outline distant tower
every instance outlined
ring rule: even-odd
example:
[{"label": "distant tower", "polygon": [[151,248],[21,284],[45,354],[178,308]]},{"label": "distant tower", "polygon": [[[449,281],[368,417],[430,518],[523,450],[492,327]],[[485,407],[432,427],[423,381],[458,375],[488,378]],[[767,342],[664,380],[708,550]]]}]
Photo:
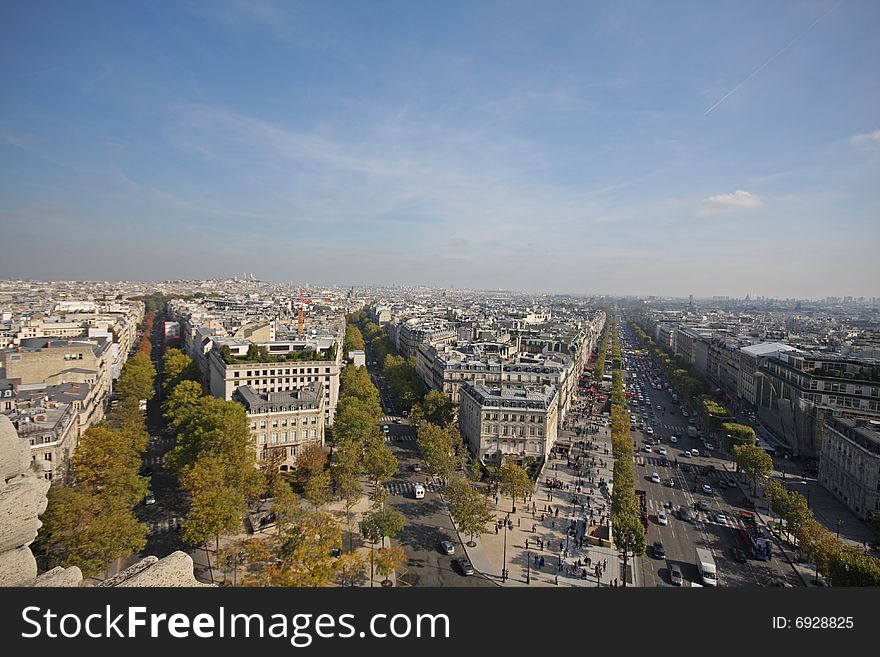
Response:
[{"label": "distant tower", "polygon": [[689,306],[693,306],[693,294],[690,294],[689,297]]}]

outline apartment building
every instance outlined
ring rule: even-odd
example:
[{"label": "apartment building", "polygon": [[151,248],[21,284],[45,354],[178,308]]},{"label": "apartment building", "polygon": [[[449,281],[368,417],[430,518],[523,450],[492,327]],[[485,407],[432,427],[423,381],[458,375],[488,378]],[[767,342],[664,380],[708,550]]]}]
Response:
[{"label": "apartment building", "polygon": [[777,436],[787,441],[795,454],[816,458],[821,450],[824,427],[834,417],[861,419],[880,419],[880,361],[859,359],[821,352],[796,351],[780,352],[759,367],[756,385],[756,398],[761,419]]},{"label": "apartment building", "polygon": [[324,445],[325,427],[325,408],[326,402],[323,385],[316,380],[297,390],[262,393],[247,385],[236,387],[231,398],[242,404],[248,415],[250,429],[257,451],[258,460],[262,462],[271,461],[277,463],[281,471],[295,470],[297,457],[310,445]]},{"label": "apartment building", "polygon": [[501,465],[502,459],[509,458],[521,463],[525,458],[546,459],[556,439],[558,431],[558,421],[557,417],[559,392],[556,387],[547,385],[532,389],[505,389],[465,383],[460,390],[459,419],[460,431],[472,454],[487,464]]},{"label": "apartment building", "polygon": [[841,418],[832,418],[826,423],[819,459],[819,482],[864,521],[872,513],[880,513],[880,420]]},{"label": "apartment building", "polygon": [[[247,353],[252,343],[226,338],[214,338],[210,349],[205,355],[209,390],[213,396],[229,400],[237,388],[248,385],[259,394],[296,391],[316,382],[322,386],[324,401],[323,410],[326,426],[332,426],[339,393],[340,373],[345,364],[342,351],[335,336],[325,336],[320,338],[297,341],[276,342],[257,346],[265,348],[272,360],[249,359]],[[224,347],[230,351],[224,359]],[[314,354],[311,359],[306,354]]]}]

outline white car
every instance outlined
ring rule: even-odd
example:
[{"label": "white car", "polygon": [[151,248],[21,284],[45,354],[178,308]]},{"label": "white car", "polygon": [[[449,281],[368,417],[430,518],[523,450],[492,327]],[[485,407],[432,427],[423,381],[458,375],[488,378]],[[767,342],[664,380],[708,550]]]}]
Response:
[{"label": "white car", "polygon": [[682,457],[689,458],[692,456],[690,451],[688,450],[686,450],[681,453],[681,455]]},{"label": "white car", "polygon": [[671,435],[669,441],[670,439],[670,443],[677,443],[678,441],[678,437],[674,435]]},{"label": "white car", "polygon": [[643,448],[643,451],[646,453],[652,453],[652,449],[651,446],[647,445],[646,444]]},{"label": "white car", "polygon": [[691,450],[691,455],[694,457],[699,457],[700,455],[700,453],[698,449],[695,448]]},{"label": "white car", "polygon": [[715,522],[721,525],[727,526],[728,523],[726,517],[723,513],[717,513],[715,516]]},{"label": "white car", "polygon": [[657,472],[653,472],[650,478],[653,483],[661,483],[661,480],[659,475]]},{"label": "white car", "polygon": [[668,525],[668,518],[665,512],[661,511],[657,513],[657,523],[660,525]]},{"label": "white car", "polygon": [[654,431],[652,427],[648,427],[645,432],[649,435],[653,435]]},{"label": "white car", "polygon": [[667,451],[665,447],[661,447],[657,449],[659,455],[665,456],[667,455]]},{"label": "white car", "polygon": [[711,486],[707,484],[703,484],[702,487],[702,493],[711,495],[713,492],[713,490]]}]

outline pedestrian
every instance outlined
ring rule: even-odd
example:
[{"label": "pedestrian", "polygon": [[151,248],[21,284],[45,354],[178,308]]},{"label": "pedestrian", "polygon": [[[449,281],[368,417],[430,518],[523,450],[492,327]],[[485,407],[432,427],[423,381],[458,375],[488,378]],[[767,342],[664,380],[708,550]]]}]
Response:
[{"label": "pedestrian", "polygon": [[529,540],[527,537],[525,540],[525,547],[528,551],[529,547]]},{"label": "pedestrian", "polygon": [[604,559],[603,562],[603,569],[604,571],[607,567],[607,559]]},{"label": "pedestrian", "polygon": [[499,527],[497,523],[496,523],[495,527],[495,531],[496,535],[497,535],[499,531]]},{"label": "pedestrian", "polygon": [[559,518],[558,517],[559,513],[559,509],[557,507],[555,510],[555,517]]},{"label": "pedestrian", "polygon": [[551,523],[551,527],[555,529],[555,520],[552,520]]},{"label": "pedestrian", "polygon": [[517,521],[517,527],[520,527],[521,525],[521,518],[518,518]]},{"label": "pedestrian", "polygon": [[532,527],[532,533],[536,533],[536,524],[533,524]]},{"label": "pedestrian", "polygon": [[[542,555],[540,558],[540,566],[542,569],[545,565],[545,559]],[[543,541],[542,543],[542,550],[543,548]]]},{"label": "pedestrian", "polygon": [[543,523],[545,519],[545,515],[543,512],[541,515],[541,519],[542,523]]},{"label": "pedestrian", "polygon": [[556,575],[555,577],[554,575],[554,579],[555,585],[559,586],[558,585],[558,575]]}]

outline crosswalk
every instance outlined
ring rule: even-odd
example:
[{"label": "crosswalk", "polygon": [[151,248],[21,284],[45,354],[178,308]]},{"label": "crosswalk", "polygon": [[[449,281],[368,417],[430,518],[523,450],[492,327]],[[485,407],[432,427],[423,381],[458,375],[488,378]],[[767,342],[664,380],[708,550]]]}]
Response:
[{"label": "crosswalk", "polygon": [[411,433],[406,434],[398,435],[391,436],[390,434],[385,434],[385,442],[389,442],[414,441],[417,439],[416,435]]},{"label": "crosswalk", "polygon": [[388,415],[383,415],[380,420],[380,424],[393,424],[395,420],[402,420],[402,418],[398,416]]},{"label": "crosswalk", "polygon": [[183,520],[174,516],[168,518],[150,522],[150,534],[164,534],[172,531],[176,531],[177,524]]},{"label": "crosswalk", "polygon": [[143,464],[150,466],[160,466],[164,464],[165,459],[164,455],[158,455],[152,456],[145,456],[143,459]]},{"label": "crosswalk", "polygon": [[[411,482],[393,481],[384,483],[385,490],[394,495],[412,495],[413,485]],[[437,484],[432,482],[425,485],[426,490],[430,492],[438,492],[441,487]]]}]

